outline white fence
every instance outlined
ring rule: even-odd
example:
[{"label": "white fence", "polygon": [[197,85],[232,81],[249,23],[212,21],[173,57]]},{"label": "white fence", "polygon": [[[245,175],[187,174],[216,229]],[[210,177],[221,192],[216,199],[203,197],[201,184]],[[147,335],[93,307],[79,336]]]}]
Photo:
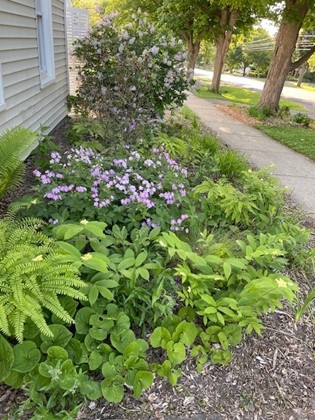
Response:
[{"label": "white fence", "polygon": [[67,30],[68,54],[69,74],[70,94],[74,95],[79,83],[78,76],[78,63],[77,59],[73,56],[73,44],[75,40],[84,38],[88,35],[89,29],[89,14],[87,10],[75,8],[71,7],[71,2],[67,0],[66,8]]}]

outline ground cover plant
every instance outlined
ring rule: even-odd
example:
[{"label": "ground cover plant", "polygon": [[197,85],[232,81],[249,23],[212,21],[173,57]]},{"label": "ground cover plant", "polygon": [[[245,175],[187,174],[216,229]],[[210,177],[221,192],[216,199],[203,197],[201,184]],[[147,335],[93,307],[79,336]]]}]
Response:
[{"label": "ground cover plant", "polygon": [[[0,352],[1,380],[12,387],[23,389],[29,397],[19,409],[19,417],[32,414],[33,418],[75,418],[85,401],[102,398],[112,403],[120,403],[126,393],[138,398],[160,376],[174,386],[180,381],[182,363],[189,357],[200,373],[206,363],[227,365],[233,357],[233,347],[240,343],[246,334],[261,334],[265,326],[260,315],[282,307],[283,299],[294,303],[299,286],[287,275],[288,267],[305,265],[314,257],[304,247],[309,239],[309,231],[299,226],[283,210],[283,193],[265,171],[252,171],[243,159],[230,151],[222,149],[214,138],[205,132],[195,116],[184,108],[182,113],[170,117],[153,143],[152,148],[142,142],[126,148],[116,147],[103,153],[80,147],[66,152],[52,152],[48,169],[40,173],[35,169],[34,178],[40,184],[32,196],[11,208],[28,207],[27,212],[40,215],[46,222],[45,233],[32,233],[54,249],[54,258],[44,256],[44,250],[34,245],[38,252],[29,254],[30,286],[26,281],[21,283],[37,302],[37,312],[42,311],[49,330],[41,328],[30,315],[14,317],[14,323],[25,324],[23,337],[12,329],[2,328]],[[62,280],[48,281],[48,287],[58,295],[59,309],[45,305],[36,281],[36,265],[45,264],[45,273],[55,273],[56,267],[67,267],[69,286]],[[17,281],[21,272],[19,265],[8,265],[4,256],[1,275],[4,280],[9,268],[13,284]],[[10,253],[26,252],[27,247],[10,240]],[[0,293],[17,305],[19,301],[18,288],[16,297],[3,288]],[[52,191],[51,188],[61,188],[63,182],[74,184],[69,191]],[[94,205],[114,194],[110,204],[100,208]],[[82,285],[76,292],[71,288],[79,274]],[[114,181],[112,186],[96,184],[103,176],[106,183]],[[136,192],[134,201],[123,204],[125,199]],[[57,200],[45,194],[60,194]],[[156,188],[159,181],[166,189]],[[141,191],[152,190],[142,197]],[[82,167],[82,176],[75,170]]]}]

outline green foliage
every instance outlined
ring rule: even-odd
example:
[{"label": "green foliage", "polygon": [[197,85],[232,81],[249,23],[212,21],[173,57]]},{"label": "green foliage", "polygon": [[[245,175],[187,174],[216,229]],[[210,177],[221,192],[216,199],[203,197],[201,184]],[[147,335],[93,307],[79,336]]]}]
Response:
[{"label": "green foliage", "polygon": [[[225,180],[221,179],[216,183],[210,179],[205,180],[203,183],[195,187],[195,191],[198,195],[203,194],[207,194],[207,199],[203,208],[206,212],[208,217],[219,221],[223,217],[222,222],[232,223],[246,228],[255,224],[258,227],[268,225],[281,210],[283,201],[284,189],[282,192],[273,179],[266,174],[265,170],[254,172],[249,170],[239,173],[240,180],[236,186],[226,182]],[[239,164],[242,165],[242,159]]]},{"label": "green foliage", "polygon": [[44,308],[56,315],[65,322],[70,323],[74,321],[59,302],[59,294],[85,300],[84,295],[77,289],[85,285],[77,276],[77,269],[66,263],[57,263],[55,253],[56,243],[37,230],[42,226],[42,222],[36,219],[24,219],[18,222],[8,219],[0,220],[0,234],[2,239],[0,249],[0,329],[7,336],[13,336],[22,342],[25,322],[32,321],[40,331],[48,336],[53,335],[45,319]]},{"label": "green foliage", "polygon": [[63,240],[58,242],[60,249],[59,261],[73,263],[81,272],[81,276],[87,284],[84,290],[92,307],[100,301],[109,302],[115,300],[130,318],[139,326],[156,322],[170,313],[176,303],[172,295],[175,288],[175,283],[170,269],[165,266],[165,256],[159,252],[159,247],[155,241],[160,232],[160,228],[156,228],[150,231],[147,227],[131,231],[129,236],[126,227],[120,228],[116,225],[104,235],[105,223],[84,221],[84,224],[67,224],[58,226],[54,230],[56,238]]},{"label": "green foliage", "polygon": [[[200,255],[193,251],[187,243],[182,241],[173,233],[163,233],[160,239],[160,244],[166,247],[170,257],[182,260],[175,269],[177,275],[182,278],[183,289],[177,293],[179,298],[187,308],[192,308],[194,316],[198,315],[205,327],[200,331],[186,325],[184,329],[179,328],[183,324],[179,323],[175,330],[173,326],[166,328],[157,328],[150,337],[152,347],[161,347],[167,350],[169,346],[173,346],[174,336],[181,339],[181,344],[178,348],[178,359],[168,353],[169,360],[174,365],[185,356],[184,347],[193,345],[197,330],[203,345],[193,349],[193,353],[196,357],[202,355],[202,362],[206,361],[209,352],[213,363],[228,363],[231,358],[230,346],[239,344],[241,340],[241,332],[244,327],[247,334],[253,331],[260,335],[263,326],[259,316],[263,313],[283,306],[280,301],[284,298],[292,302],[298,289],[297,285],[281,274],[274,274],[273,270],[283,270],[287,262],[285,257],[286,253],[281,237],[260,234],[258,240],[248,234],[246,241],[237,241],[238,249],[234,253],[222,254],[220,244],[214,244],[207,248],[207,253]],[[175,334],[177,330],[186,331],[185,335]],[[220,345],[220,350],[211,343]],[[186,311],[184,316],[190,313]]]},{"label": "green foliage", "polygon": [[[9,218],[0,222],[0,296],[0,325],[4,326],[0,338],[0,380],[9,386],[27,391],[28,399],[18,410],[17,417],[72,419],[77,416],[82,405],[102,397],[108,402],[119,404],[127,392],[138,399],[152,384],[156,375],[166,378],[173,387],[181,376],[181,366],[187,358],[193,358],[199,373],[207,362],[226,365],[232,360],[232,348],[240,344],[245,334],[261,334],[264,327],[262,315],[282,307],[283,301],[294,302],[299,288],[286,274],[295,267],[304,270],[306,277],[314,260],[314,251],[305,247],[310,238],[310,231],[296,224],[293,217],[288,217],[283,207],[283,191],[266,171],[251,171],[243,158],[228,150],[222,150],[216,139],[205,131],[194,114],[184,108],[180,115],[171,115],[157,138],[153,149],[140,140],[137,149],[115,148],[115,154],[108,150],[107,155],[80,147],[67,152],[73,155],[68,178],[59,178],[65,174],[60,154],[54,153],[50,158],[55,164],[54,171],[37,174],[45,186],[57,188],[57,181],[60,195],[71,185],[91,187],[91,191],[74,191],[74,187],[58,200],[58,213],[46,209],[45,218],[60,218],[45,225],[40,221],[25,219],[15,223]],[[83,217],[83,211],[95,211],[86,198],[95,193],[95,186],[103,175],[106,181],[95,195],[109,194],[107,183],[114,180],[118,199],[94,220],[87,214]],[[127,186],[136,188],[144,201],[133,207],[134,202],[125,202],[121,192]],[[295,317],[298,321],[312,303],[314,296],[312,291],[305,301],[299,304]],[[183,184],[175,202],[166,206],[160,194],[171,196],[179,184]],[[152,193],[153,206],[145,209],[147,194]],[[54,307],[46,305],[53,290],[54,294]],[[76,206],[75,193],[86,194]],[[25,200],[23,205],[34,211],[33,203]],[[179,160],[186,165],[185,169],[178,164]],[[131,184],[132,173],[135,177],[135,184]],[[61,210],[64,200],[67,208]],[[49,237],[42,233],[44,228]]]},{"label": "green foliage", "polygon": [[262,108],[255,106],[251,106],[250,108],[249,106],[248,113],[249,115],[262,121],[263,121],[272,116],[273,114],[274,116],[274,111],[270,108],[265,108],[267,107]]},{"label": "green foliage", "polygon": [[4,196],[10,188],[18,186],[21,182],[24,171],[24,166],[22,161],[26,158],[34,146],[37,137],[36,133],[24,128],[14,128],[7,131],[0,136],[0,198]]},{"label": "green foliage", "polygon": [[120,28],[115,20],[117,14],[112,14],[104,17],[100,23],[91,30],[89,36],[82,40],[77,41],[74,53],[80,62],[80,85],[77,90],[76,95],[69,98],[68,102],[75,112],[85,118],[96,118],[93,124],[95,133],[95,122],[98,123],[97,132],[101,132],[103,139],[109,144],[116,143],[121,140],[125,143],[131,143],[144,136],[150,137],[159,125],[166,109],[172,107],[181,105],[186,97],[185,92],[191,83],[186,77],[184,66],[186,55],[182,48],[182,43],[170,36],[168,32],[161,29],[155,29],[144,16],[133,14],[129,23]]},{"label": "green foliage", "polygon": [[310,123],[311,125],[312,120],[307,114],[303,113],[298,113],[294,115],[293,114],[292,120],[293,122],[301,125],[305,127],[309,127]]}]

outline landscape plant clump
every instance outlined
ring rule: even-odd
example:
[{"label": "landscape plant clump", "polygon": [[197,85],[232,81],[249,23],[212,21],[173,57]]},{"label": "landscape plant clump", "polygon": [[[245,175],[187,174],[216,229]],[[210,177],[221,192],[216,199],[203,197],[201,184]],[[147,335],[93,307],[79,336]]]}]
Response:
[{"label": "landscape plant clump", "polygon": [[142,136],[147,135],[155,131],[162,121],[165,109],[182,105],[186,97],[185,92],[192,82],[187,79],[185,67],[186,55],[181,42],[162,30],[157,29],[142,16],[133,14],[131,22],[122,27],[118,27],[115,22],[117,15],[113,13],[104,17],[101,22],[92,29],[88,37],[77,42],[74,53],[81,63],[79,74],[80,78],[80,85],[75,96],[69,98],[69,103],[78,114],[87,117],[95,117],[105,129],[105,140],[109,143],[116,142],[120,140],[130,143]]},{"label": "landscape plant clump", "polygon": [[184,199],[187,195],[187,169],[183,167],[161,147],[155,147],[147,152],[139,152],[135,149],[127,147],[114,150],[118,158],[114,158],[115,154],[95,152],[91,149],[80,148],[72,148],[64,154],[52,152],[48,169],[44,171],[35,170],[34,175],[37,181],[36,194],[30,201],[33,207],[32,213],[45,218],[53,224],[68,218],[75,221],[79,221],[84,218],[101,220],[111,224],[119,223],[137,227],[146,225],[152,228],[160,225],[167,226],[176,231],[188,229],[186,221],[188,217],[183,208]]}]

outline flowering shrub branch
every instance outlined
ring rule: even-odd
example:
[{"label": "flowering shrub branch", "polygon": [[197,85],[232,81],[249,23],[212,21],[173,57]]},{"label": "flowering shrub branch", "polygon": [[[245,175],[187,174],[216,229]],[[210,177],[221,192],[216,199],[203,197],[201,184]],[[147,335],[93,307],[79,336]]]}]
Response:
[{"label": "flowering shrub branch", "polygon": [[129,143],[146,134],[152,133],[160,123],[166,108],[182,105],[186,97],[185,92],[192,82],[186,78],[185,67],[186,53],[184,52],[182,42],[157,29],[144,18],[137,15],[132,15],[132,22],[119,29],[115,24],[116,13],[104,17],[102,21],[93,29],[88,37],[77,42],[75,54],[80,60],[82,64],[79,72],[81,83],[76,96],[70,98],[70,102],[76,112],[83,115],[96,117],[106,129],[106,140],[119,139]]}]

